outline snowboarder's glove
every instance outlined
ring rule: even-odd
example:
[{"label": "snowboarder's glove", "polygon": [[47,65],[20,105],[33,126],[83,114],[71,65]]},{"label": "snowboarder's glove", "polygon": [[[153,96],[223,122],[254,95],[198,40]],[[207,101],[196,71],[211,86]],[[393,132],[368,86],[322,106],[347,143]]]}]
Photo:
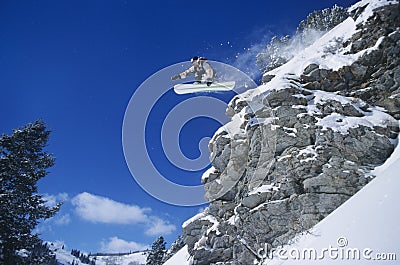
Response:
[{"label": "snowboarder's glove", "polygon": [[172,80],[176,80],[181,79],[181,76],[179,75],[178,75],[171,77]]}]

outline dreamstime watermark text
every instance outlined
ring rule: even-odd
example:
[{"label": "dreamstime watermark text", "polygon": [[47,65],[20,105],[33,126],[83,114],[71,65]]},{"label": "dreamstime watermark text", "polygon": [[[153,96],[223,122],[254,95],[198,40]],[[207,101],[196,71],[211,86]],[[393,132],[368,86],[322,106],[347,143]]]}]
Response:
[{"label": "dreamstime watermark text", "polygon": [[335,246],[331,245],[320,249],[314,248],[299,248],[295,247],[283,248],[270,248],[266,243],[264,248],[260,248],[257,253],[261,260],[261,262],[268,259],[291,260],[357,260],[380,261],[392,261],[397,260],[397,256],[395,252],[377,252],[370,248],[365,248],[349,247],[347,238],[342,236],[338,238]]}]

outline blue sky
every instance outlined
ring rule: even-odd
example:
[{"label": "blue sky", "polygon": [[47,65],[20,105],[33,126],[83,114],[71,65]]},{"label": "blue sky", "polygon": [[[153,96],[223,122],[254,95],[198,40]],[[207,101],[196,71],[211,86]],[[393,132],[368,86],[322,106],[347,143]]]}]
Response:
[{"label": "blue sky", "polygon": [[[41,1],[0,1],[0,69],[1,113],[0,132],[9,134],[13,130],[41,117],[52,132],[48,149],[56,158],[56,165],[50,169],[50,174],[39,182],[39,189],[50,202],[65,200],[62,210],[53,218],[44,222],[37,228],[43,239],[52,241],[59,240],[65,242],[68,248],[80,249],[87,252],[136,250],[149,246],[161,234],[170,243],[180,234],[182,222],[194,215],[205,206],[186,207],[171,205],[160,201],[143,191],[131,175],[125,160],[122,143],[122,127],[126,108],[136,89],[148,78],[165,67],[188,60],[195,55],[201,55],[213,60],[241,66],[237,59],[252,58],[256,46],[276,35],[292,34],[301,20],[314,10],[330,7],[336,3],[347,7],[357,1],[252,1],[248,2],[238,1],[83,1],[79,0]],[[174,181],[197,185],[203,171],[187,172],[171,165],[162,153],[159,132],[162,121],[173,106],[196,95],[179,96],[169,91],[152,111],[146,128],[151,158],[163,175]],[[198,117],[183,127],[180,142],[183,153],[189,157],[198,157],[198,139],[211,136],[220,125],[214,121]],[[209,95],[226,102],[232,97],[232,93]]]}]

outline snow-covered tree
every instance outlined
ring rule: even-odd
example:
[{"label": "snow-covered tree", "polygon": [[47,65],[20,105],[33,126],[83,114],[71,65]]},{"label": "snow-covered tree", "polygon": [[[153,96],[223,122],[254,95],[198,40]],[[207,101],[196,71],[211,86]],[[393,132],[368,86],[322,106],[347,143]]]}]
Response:
[{"label": "snow-covered tree", "polygon": [[318,10],[311,13],[307,16],[307,18],[299,23],[296,34],[302,34],[306,31],[311,29],[314,30],[321,31],[325,32],[331,29],[346,19],[348,16],[346,9],[335,4],[332,8],[327,8],[322,10]]},{"label": "snow-covered tree", "polygon": [[165,262],[181,249],[183,248],[185,244],[184,241],[183,237],[179,235],[177,239],[172,243],[170,248],[167,250],[163,260],[163,262]]},{"label": "snow-covered tree", "polygon": [[264,50],[256,56],[257,60],[256,62],[264,72],[271,70],[280,66],[287,62],[290,56],[284,52],[285,48],[289,46],[290,38],[288,35],[280,38],[276,36],[273,37],[270,42]]},{"label": "snow-covered tree", "polygon": [[163,260],[166,250],[166,242],[165,242],[163,237],[161,236],[152,244],[152,248],[147,257],[146,264],[147,265],[159,265],[163,264]]},{"label": "snow-covered tree", "polygon": [[56,258],[56,255],[50,250],[49,249],[47,244],[45,243],[43,244],[40,240],[38,243],[34,245],[32,249],[29,251],[24,251],[22,252],[26,254],[24,255],[20,255],[16,264],[42,265],[58,265]]},{"label": "snow-covered tree", "polygon": [[[11,136],[3,134],[0,138],[0,254],[0,264],[23,264],[26,257],[33,253],[35,247],[42,243],[36,234],[32,233],[33,230],[42,219],[50,218],[58,211],[61,204],[51,207],[47,206],[41,195],[37,193],[37,184],[38,180],[46,176],[48,168],[54,165],[54,159],[51,154],[42,150],[47,144],[50,132],[46,128],[43,121],[37,121],[32,124],[27,125],[20,129],[14,130]],[[21,256],[26,256],[22,260]]]},{"label": "snow-covered tree", "polygon": [[316,11],[309,14],[305,20],[301,21],[294,36],[288,36],[280,37],[274,36],[264,49],[256,56],[257,60],[256,61],[257,64],[263,72],[267,72],[284,64],[296,55],[299,51],[312,44],[317,39],[325,33],[340,23],[348,17],[348,14],[345,8],[335,5],[334,7]]}]

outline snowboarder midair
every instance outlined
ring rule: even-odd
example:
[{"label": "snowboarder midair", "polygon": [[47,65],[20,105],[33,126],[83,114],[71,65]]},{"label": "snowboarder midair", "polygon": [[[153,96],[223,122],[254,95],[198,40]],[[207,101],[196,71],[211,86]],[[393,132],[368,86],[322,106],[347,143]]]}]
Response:
[{"label": "snowboarder midair", "polygon": [[216,75],[214,70],[207,61],[208,60],[202,57],[194,56],[191,60],[192,65],[190,68],[183,72],[175,76],[171,77],[172,80],[182,79],[186,78],[187,74],[194,73],[195,77],[195,84],[202,83],[206,83],[208,87],[209,86],[211,85],[214,80]]}]

